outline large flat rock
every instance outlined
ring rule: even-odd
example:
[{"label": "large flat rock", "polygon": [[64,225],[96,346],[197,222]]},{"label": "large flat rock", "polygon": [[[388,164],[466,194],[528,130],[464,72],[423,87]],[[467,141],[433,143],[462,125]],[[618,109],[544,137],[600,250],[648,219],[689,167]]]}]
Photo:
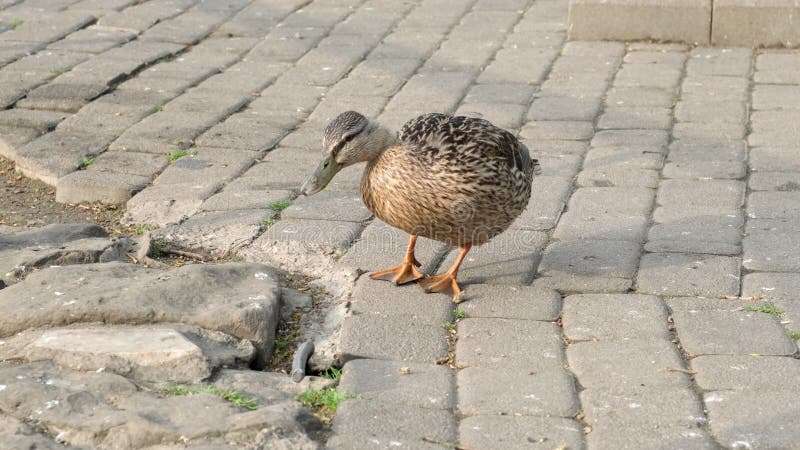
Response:
[{"label": "large flat rock", "polygon": [[221,265],[191,265],[168,271],[159,271],[124,263],[112,262],[74,266],[50,267],[31,274],[25,282],[16,284],[0,291],[0,309],[5,312],[0,319],[0,337],[7,337],[28,329],[95,322],[110,324],[141,324],[180,323],[226,333],[252,342],[257,351],[255,366],[263,366],[270,357],[280,308],[280,290],[277,277],[271,269],[259,264],[238,263]]}]

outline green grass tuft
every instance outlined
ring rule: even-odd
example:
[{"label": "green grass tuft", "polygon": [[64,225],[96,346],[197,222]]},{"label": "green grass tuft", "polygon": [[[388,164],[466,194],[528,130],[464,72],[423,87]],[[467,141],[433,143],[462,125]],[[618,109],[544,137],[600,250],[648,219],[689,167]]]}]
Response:
[{"label": "green grass tuft", "polygon": [[775,306],[770,304],[765,304],[767,305],[751,306],[744,308],[744,311],[751,312],[759,312],[779,316],[784,312]]},{"label": "green grass tuft", "polygon": [[12,29],[16,29],[20,27],[23,23],[23,21],[19,19],[15,19],[10,22],[10,26]]},{"label": "green grass tuft", "polygon": [[453,312],[455,320],[456,319],[463,319],[467,317],[467,312],[460,308],[456,308]]},{"label": "green grass tuft", "polygon": [[85,156],[82,158],[81,165],[83,167],[87,167],[93,163],[95,159],[94,157],[90,156]]},{"label": "green grass tuft", "polygon": [[787,333],[790,338],[794,340],[800,340],[800,332],[792,331],[788,331]]},{"label": "green grass tuft", "polygon": [[451,322],[444,322],[443,324],[442,322],[442,327],[447,331],[451,333],[453,333],[456,331],[456,327],[455,323]]},{"label": "green grass tuft", "polygon": [[330,367],[319,374],[323,378],[334,380],[338,380],[341,378],[342,370],[335,367]]},{"label": "green grass tuft", "polygon": [[53,69],[49,72],[54,75],[59,75],[63,73],[63,70],[59,69],[55,68],[57,69]]},{"label": "green grass tuft", "polygon": [[173,163],[179,159],[183,157],[188,155],[189,153],[187,150],[183,149],[177,149],[170,151],[168,155],[169,161],[171,163]]},{"label": "green grass tuft", "polygon": [[287,199],[283,199],[285,200],[280,200],[272,203],[267,207],[269,208],[276,211],[281,211],[287,208],[287,207],[291,205],[291,200]]},{"label": "green grass tuft", "polygon": [[342,393],[333,388],[325,388],[321,389],[310,389],[297,398],[302,404],[310,408],[317,410],[323,415],[328,416],[335,413],[341,401],[351,398],[355,398],[355,394],[346,393]]},{"label": "green grass tuft", "polygon": [[167,390],[167,394],[177,396],[184,396],[198,394],[207,394],[219,397],[237,406],[250,410],[254,410],[258,408],[255,399],[247,398],[242,394],[233,390],[222,390],[215,386],[210,386],[202,385],[189,387],[183,386],[177,386]]},{"label": "green grass tuft", "polygon": [[269,227],[273,225],[277,222],[277,220],[273,218],[263,218],[261,222],[264,227]]},{"label": "green grass tuft", "polygon": [[158,105],[155,107],[155,111],[157,112],[161,112],[164,111],[164,105]]}]

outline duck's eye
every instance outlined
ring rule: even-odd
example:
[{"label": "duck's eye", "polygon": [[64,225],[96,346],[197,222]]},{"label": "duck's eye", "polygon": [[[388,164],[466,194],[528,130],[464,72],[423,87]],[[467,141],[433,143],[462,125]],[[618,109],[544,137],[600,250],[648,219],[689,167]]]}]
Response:
[{"label": "duck's eye", "polygon": [[325,161],[324,166],[323,164],[323,168],[327,168],[329,165],[329,161]]}]

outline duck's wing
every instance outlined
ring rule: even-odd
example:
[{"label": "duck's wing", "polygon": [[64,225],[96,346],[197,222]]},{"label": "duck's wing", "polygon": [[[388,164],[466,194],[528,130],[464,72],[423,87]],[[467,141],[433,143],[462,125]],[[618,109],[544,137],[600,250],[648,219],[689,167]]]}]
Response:
[{"label": "duck's wing", "polygon": [[518,170],[529,176],[538,171],[538,161],[531,158],[528,149],[511,133],[498,127],[483,119],[463,116],[452,116],[436,113],[431,113],[420,116],[407,122],[397,135],[411,154],[430,165],[449,164],[480,164],[481,162],[498,161],[504,162],[508,168]]}]

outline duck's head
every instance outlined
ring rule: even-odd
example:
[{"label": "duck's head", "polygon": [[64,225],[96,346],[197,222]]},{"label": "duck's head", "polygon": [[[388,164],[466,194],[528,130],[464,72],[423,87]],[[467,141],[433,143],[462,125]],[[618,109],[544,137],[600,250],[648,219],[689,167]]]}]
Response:
[{"label": "duck's head", "polygon": [[394,142],[394,136],[386,130],[356,111],[348,111],[339,115],[328,124],[325,130],[323,138],[323,148],[324,156],[316,170],[304,183],[300,190],[303,195],[312,195],[324,189],[339,170],[355,163],[372,160],[378,156],[389,146]]}]

